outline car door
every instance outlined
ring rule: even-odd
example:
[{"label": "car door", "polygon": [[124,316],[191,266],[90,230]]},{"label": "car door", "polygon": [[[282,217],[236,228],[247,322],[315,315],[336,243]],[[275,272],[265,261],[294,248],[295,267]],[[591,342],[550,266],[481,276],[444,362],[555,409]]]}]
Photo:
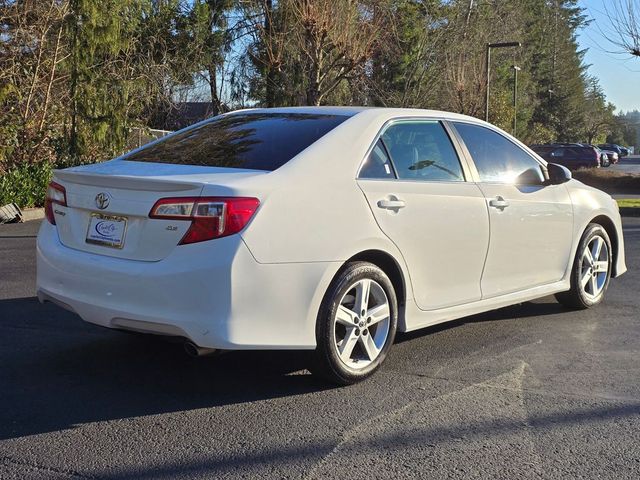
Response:
[{"label": "car door", "polygon": [[476,184],[467,180],[470,173],[459,157],[442,122],[423,120],[398,120],[387,125],[371,150],[359,173],[358,182],[381,229],[399,248],[407,265],[416,303],[424,311],[473,301],[481,299],[480,282],[489,240],[488,214],[483,194]]},{"label": "car door", "polygon": [[542,165],[524,149],[497,131],[480,125],[462,122],[454,122],[455,129],[464,144],[475,168],[479,187],[482,191],[489,208],[490,224],[490,243],[481,283],[483,299],[558,281],[563,278],[570,259],[573,230],[573,209],[566,185],[550,185],[546,183]]}]

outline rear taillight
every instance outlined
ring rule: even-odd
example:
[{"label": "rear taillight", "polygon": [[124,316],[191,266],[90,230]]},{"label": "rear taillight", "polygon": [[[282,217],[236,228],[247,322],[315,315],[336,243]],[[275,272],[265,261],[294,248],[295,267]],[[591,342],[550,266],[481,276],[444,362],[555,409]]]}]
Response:
[{"label": "rear taillight", "polygon": [[181,240],[179,244],[189,244],[223,237],[237,233],[243,229],[252,217],[259,205],[259,200],[255,198],[239,197],[177,197],[175,198],[166,198],[158,200],[149,213],[150,218],[158,219],[191,221],[191,225]]},{"label": "rear taillight", "polygon": [[67,206],[66,199],[66,192],[65,188],[61,185],[51,180],[47,188],[45,200],[45,215],[47,219],[52,225],[56,224],[53,208],[53,205],[56,204],[63,206]]}]

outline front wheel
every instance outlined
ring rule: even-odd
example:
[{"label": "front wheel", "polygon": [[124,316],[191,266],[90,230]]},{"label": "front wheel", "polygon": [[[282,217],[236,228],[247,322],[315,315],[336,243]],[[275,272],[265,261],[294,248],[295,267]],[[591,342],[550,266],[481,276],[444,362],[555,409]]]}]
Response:
[{"label": "front wheel", "polygon": [[569,291],[556,294],[556,299],[562,304],[571,308],[585,309],[600,303],[603,299],[610,279],[612,263],[612,252],[610,239],[605,229],[600,224],[589,224],[583,235],[575,257],[571,273],[571,287]]},{"label": "front wheel", "polygon": [[393,286],[387,275],[379,267],[367,262],[354,262],[347,265],[334,279],[324,297],[317,320],[316,333],[317,346],[315,354],[313,371],[334,383],[345,385],[356,383],[372,375],[381,365],[393,343],[397,327],[397,300]]}]

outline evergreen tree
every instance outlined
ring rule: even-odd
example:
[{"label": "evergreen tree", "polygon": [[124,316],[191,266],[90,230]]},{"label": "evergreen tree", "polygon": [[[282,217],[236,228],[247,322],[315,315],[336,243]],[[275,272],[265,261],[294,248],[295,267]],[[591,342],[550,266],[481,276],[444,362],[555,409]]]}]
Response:
[{"label": "evergreen tree", "polygon": [[107,151],[115,152],[124,145],[127,132],[127,108],[132,79],[127,75],[124,52],[131,47],[131,34],[138,26],[140,15],[136,15],[139,5],[133,0],[105,0],[98,2],[91,0],[72,0],[68,27],[70,40],[70,97],[71,103],[69,133],[69,153],[73,157],[89,153],[89,149],[93,142],[105,147]]},{"label": "evergreen tree", "polygon": [[585,98],[586,81],[585,74],[586,67],[583,62],[584,52],[577,49],[576,32],[588,22],[577,4],[577,0],[554,0],[550,2],[543,0],[532,1],[529,15],[533,21],[530,27],[532,50],[530,66],[533,80],[536,90],[537,102],[532,121],[551,131],[554,137],[547,140],[568,141],[578,141],[583,130],[583,102]]}]

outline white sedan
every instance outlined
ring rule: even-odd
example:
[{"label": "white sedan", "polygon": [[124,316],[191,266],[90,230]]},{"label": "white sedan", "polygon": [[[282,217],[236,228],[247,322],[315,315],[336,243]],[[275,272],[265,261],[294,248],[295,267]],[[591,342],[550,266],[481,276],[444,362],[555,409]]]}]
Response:
[{"label": "white sedan", "polygon": [[181,337],[191,353],[202,354],[218,350],[267,349],[314,349],[313,370],[338,383],[349,384],[368,377],[384,362],[396,334],[552,294],[564,305],[585,309],[601,302],[611,278],[626,272],[621,221],[616,203],[609,195],[574,180],[565,168],[545,162],[521,142],[493,126],[475,118],[438,111],[399,109],[317,107],[244,110],[212,118],[107,162],[56,171],[47,192],[46,215],[37,242],[37,295],[41,301],[51,301],[78,314],[84,320],[104,327]]}]

